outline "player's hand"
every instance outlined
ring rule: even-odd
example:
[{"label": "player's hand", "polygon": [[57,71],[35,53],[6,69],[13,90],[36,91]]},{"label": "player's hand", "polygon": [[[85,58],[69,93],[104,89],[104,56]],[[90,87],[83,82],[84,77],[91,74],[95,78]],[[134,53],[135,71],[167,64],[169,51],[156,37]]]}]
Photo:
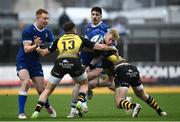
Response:
[{"label": "player's hand", "polygon": [[34,39],[34,43],[37,45],[40,45],[42,41],[40,37],[36,37],[38,38]]},{"label": "player's hand", "polygon": [[118,49],[114,46],[112,46],[112,50],[114,53],[118,52]]}]

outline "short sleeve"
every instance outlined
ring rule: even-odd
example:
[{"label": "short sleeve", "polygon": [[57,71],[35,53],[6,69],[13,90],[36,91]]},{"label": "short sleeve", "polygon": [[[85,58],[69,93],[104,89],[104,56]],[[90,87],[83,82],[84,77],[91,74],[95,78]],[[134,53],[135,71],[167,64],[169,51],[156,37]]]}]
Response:
[{"label": "short sleeve", "polygon": [[50,52],[54,52],[57,48],[57,45],[59,38],[57,39],[55,39],[52,43],[48,48],[48,49]]},{"label": "short sleeve", "polygon": [[49,33],[49,38],[48,42],[50,42],[50,43],[54,41],[54,36],[52,32],[50,30]]},{"label": "short sleeve", "polygon": [[92,48],[91,49],[94,47],[95,43],[96,42],[92,42],[86,38],[85,38],[81,36],[80,37],[82,41],[82,47]]},{"label": "short sleeve", "polygon": [[28,40],[28,41],[32,41],[33,40],[32,37],[32,33],[30,31],[26,30],[24,30],[22,34],[22,42]]}]

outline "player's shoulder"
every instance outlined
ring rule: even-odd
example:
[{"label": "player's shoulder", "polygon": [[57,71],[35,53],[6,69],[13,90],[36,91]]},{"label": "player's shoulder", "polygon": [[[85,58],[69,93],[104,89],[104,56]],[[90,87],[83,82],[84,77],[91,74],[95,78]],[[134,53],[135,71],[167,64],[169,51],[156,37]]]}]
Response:
[{"label": "player's shoulder", "polygon": [[105,26],[109,26],[108,25],[106,22],[102,21],[101,20],[101,25]]},{"label": "player's shoulder", "polygon": [[104,35],[106,33],[104,31],[99,29],[96,29],[91,32],[91,33],[95,35],[99,34]]},{"label": "player's shoulder", "polygon": [[102,21],[100,25],[102,27],[107,29],[108,28],[109,28],[108,24],[103,21]]},{"label": "player's shoulder", "polygon": [[23,32],[26,33],[31,33],[35,27],[34,26],[33,24],[29,24],[31,25],[27,25],[24,29]]},{"label": "player's shoulder", "polygon": [[51,32],[51,29],[49,27],[45,27],[44,30],[44,31],[49,32]]},{"label": "player's shoulder", "polygon": [[87,27],[87,28],[92,26],[92,23],[88,23],[86,27]]},{"label": "player's shoulder", "polygon": [[88,39],[83,36],[79,35],[75,35],[83,41],[87,41]]},{"label": "player's shoulder", "polygon": [[103,37],[105,33],[105,32],[99,29],[97,29],[93,30],[93,31],[89,33],[88,38],[90,39],[95,36],[99,36],[97,37],[102,36]]}]

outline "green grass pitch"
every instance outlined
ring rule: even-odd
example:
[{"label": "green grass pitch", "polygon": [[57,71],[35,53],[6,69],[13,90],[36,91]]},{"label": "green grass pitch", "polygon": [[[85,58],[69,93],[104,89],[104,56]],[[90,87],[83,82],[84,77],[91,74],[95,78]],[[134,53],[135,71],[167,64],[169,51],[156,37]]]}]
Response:
[{"label": "green grass pitch", "polygon": [[[71,96],[69,95],[51,95],[50,97],[50,101],[55,108],[57,112],[58,117],[54,119],[49,117],[44,108],[42,111],[39,117],[36,121],[180,121],[180,94],[176,94],[174,93],[170,94],[166,93],[168,94],[152,94],[152,95],[163,109],[168,113],[168,117],[159,117],[155,111],[143,102],[137,98],[132,94],[128,95],[133,98],[133,102],[137,102],[141,104],[142,105],[142,109],[140,113],[138,118],[132,118],[123,111],[125,110],[117,109],[115,106],[114,99],[114,95],[112,94],[95,94],[92,100],[88,101],[89,111],[87,114],[85,114],[83,118],[79,118],[79,117],[71,119],[67,119],[66,117],[68,114],[70,110],[70,104]],[[18,109],[17,104],[17,95],[0,95],[0,121],[19,121],[17,118],[17,113]],[[38,99],[38,96],[34,95],[29,95],[26,105],[26,114],[28,117],[27,121],[35,121],[31,119],[30,118],[30,117],[33,112],[33,111]]]}]

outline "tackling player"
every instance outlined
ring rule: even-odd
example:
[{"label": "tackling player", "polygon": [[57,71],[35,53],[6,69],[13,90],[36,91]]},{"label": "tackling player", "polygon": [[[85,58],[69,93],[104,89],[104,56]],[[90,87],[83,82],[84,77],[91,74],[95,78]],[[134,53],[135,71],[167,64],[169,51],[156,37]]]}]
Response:
[{"label": "tackling player", "polygon": [[[114,79],[115,85],[115,100],[117,108],[124,109],[132,109],[132,117],[137,117],[139,113],[142,108],[140,104],[131,102],[126,100],[126,94],[127,96],[129,86],[131,86],[136,96],[145,102],[157,112],[159,116],[166,116],[167,114],[166,112],[162,110],[153,97],[146,93],[141,82],[139,73],[138,69],[127,60],[121,57],[118,53],[110,52],[106,52],[104,53],[104,57],[102,60],[103,62],[103,66],[104,70],[110,72],[107,74],[111,74],[111,77],[115,77],[115,81]],[[107,45],[112,45],[113,42],[110,39],[109,41],[105,41]]]},{"label": "tackling player", "polygon": [[[85,33],[86,35],[84,36],[93,42],[95,41],[93,40],[97,40],[95,42],[98,40],[102,40],[102,36],[97,37],[93,37],[96,39],[92,39],[93,36],[96,35],[98,35],[93,32],[94,30],[98,30],[99,32],[106,33],[108,29],[108,27],[102,20],[102,9],[99,7],[93,7],[91,10],[91,20],[92,22],[87,25]],[[98,82],[97,79],[101,73],[102,72],[102,68],[100,68],[100,62],[94,69],[89,72],[88,73],[88,80],[91,81],[92,86],[95,86],[97,83]],[[87,67],[89,66],[92,59],[98,56],[97,52],[81,52],[80,57],[83,64],[84,65]],[[71,118],[73,118],[75,115],[76,111],[75,106],[77,102],[77,92],[79,88],[79,84],[75,84],[72,94],[73,94],[71,105],[71,109],[70,114],[66,117]],[[85,112],[89,111],[88,110],[86,103],[85,101],[83,104]],[[91,91],[91,90],[92,89],[88,90]],[[99,35],[101,35],[100,33]],[[98,38],[100,39],[97,39]]]},{"label": "tackling player", "polygon": [[114,47],[103,44],[94,43],[85,38],[82,37],[76,34],[76,31],[75,24],[71,22],[68,22],[64,24],[63,28],[65,32],[65,34],[61,37],[60,38],[55,40],[53,44],[53,45],[48,48],[44,49],[37,48],[36,50],[43,56],[47,55],[52,52],[54,52],[57,48],[59,53],[59,55],[58,55],[53,68],[51,72],[51,75],[49,79],[45,89],[41,95],[40,96],[34,112],[31,117],[32,118],[37,118],[39,115],[39,113],[45,104],[49,95],[53,92],[56,86],[61,80],[65,74],[69,74],[73,79],[74,81],[80,85],[80,88],[78,92],[78,97],[76,107],[79,113],[79,116],[83,117],[83,113],[82,102],[86,101],[85,100],[85,98],[88,88],[88,83],[87,74],[85,71],[85,69],[82,64],[79,57],[79,53],[82,48],[85,47],[92,49],[94,49],[104,51],[117,51]]}]

